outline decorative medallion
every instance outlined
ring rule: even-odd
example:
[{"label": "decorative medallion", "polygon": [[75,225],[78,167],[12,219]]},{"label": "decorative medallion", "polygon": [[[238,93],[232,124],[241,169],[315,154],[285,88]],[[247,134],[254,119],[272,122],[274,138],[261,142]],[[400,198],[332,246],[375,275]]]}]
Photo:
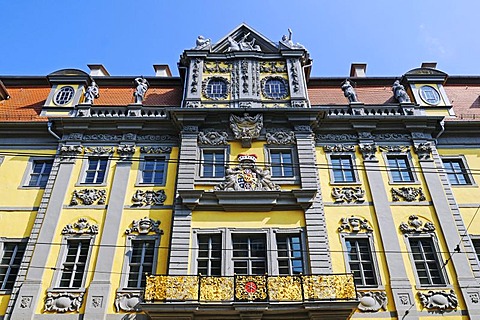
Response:
[{"label": "decorative medallion", "polygon": [[129,234],[136,233],[143,235],[153,232],[159,234],[163,234],[163,231],[159,229],[159,225],[162,223],[158,220],[154,220],[150,218],[146,217],[142,218],[144,219],[134,220],[132,221],[131,228],[126,229],[125,234]]},{"label": "decorative medallion", "polygon": [[108,155],[113,153],[114,152],[114,148],[112,147],[108,147],[96,146],[94,147],[86,147],[85,149],[85,153],[91,155]]},{"label": "decorative medallion", "polygon": [[448,293],[444,291],[429,291],[425,294],[426,293],[418,292],[417,294],[423,307],[432,310],[437,310],[441,312],[448,310],[452,310],[457,308],[458,304],[458,300],[456,295],[454,291],[450,290]]},{"label": "decorative medallion", "polygon": [[164,190],[137,190],[133,196],[132,197],[133,206],[146,206],[161,205],[165,202],[166,198],[166,195]]},{"label": "decorative medallion", "polygon": [[432,147],[430,143],[428,142],[424,142],[426,143],[421,143],[414,146],[414,149],[418,156],[420,160],[426,160],[430,159],[430,155],[432,151]]},{"label": "decorative medallion", "polygon": [[131,157],[135,152],[135,146],[133,145],[119,145],[117,148],[117,152],[120,156],[122,159]]},{"label": "decorative medallion", "polygon": [[375,154],[377,150],[375,144],[359,144],[359,149],[361,152],[364,160],[376,160]]},{"label": "decorative medallion", "polygon": [[221,131],[221,132],[213,130],[206,130],[203,132],[199,132],[198,137],[198,143],[204,145],[211,145],[215,146],[222,145],[228,145],[228,141],[227,140],[228,136],[227,132]]},{"label": "decorative medallion", "polygon": [[367,219],[366,219],[354,216],[349,217],[340,219],[341,225],[338,229],[339,232],[347,232],[345,231],[354,232],[359,232],[363,230],[367,232],[371,232],[373,231],[372,226],[371,228]]},{"label": "decorative medallion", "polygon": [[143,301],[141,292],[117,292],[114,304],[116,309],[116,312],[125,311],[125,312],[138,311],[140,310],[139,305]]},{"label": "decorative medallion", "polygon": [[91,205],[95,204],[100,205],[104,205],[106,201],[106,190],[94,189],[83,189],[79,190],[74,190],[70,204],[71,206],[80,205]]},{"label": "decorative medallion", "polygon": [[355,150],[355,145],[350,145],[339,144],[335,145],[325,145],[323,148],[325,152],[354,152]]},{"label": "decorative medallion", "polygon": [[258,114],[252,118],[248,113],[244,113],[243,117],[231,114],[230,119],[230,127],[232,130],[236,139],[241,139],[243,147],[250,147],[252,139],[258,138],[263,127],[263,114]]},{"label": "decorative medallion", "polygon": [[400,197],[402,197],[404,201],[412,202],[418,199],[418,201],[426,201],[426,198],[421,187],[417,188],[413,187],[402,187],[400,188],[393,188],[391,189],[392,197],[392,201],[397,202],[395,201],[400,201]]},{"label": "decorative medallion", "polygon": [[63,292],[47,292],[47,297],[46,295],[45,301],[44,312],[58,312],[62,313],[67,312],[78,312],[83,302],[84,292],[77,293]]},{"label": "decorative medallion", "polygon": [[151,154],[157,154],[170,153],[172,149],[171,147],[163,146],[151,146],[145,147],[147,146],[143,146],[140,148],[140,152],[142,153]]},{"label": "decorative medallion", "polygon": [[73,224],[68,224],[63,228],[61,233],[65,235],[66,234],[98,234],[98,229],[99,231],[98,225],[94,224],[90,224],[86,218],[79,218],[78,221]]},{"label": "decorative medallion", "polygon": [[236,276],[235,293],[235,298],[238,300],[246,300],[248,301],[263,300],[267,298],[267,286],[266,277],[262,276]]},{"label": "decorative medallion", "polygon": [[360,187],[334,187],[331,194],[333,198],[334,198],[336,203],[342,203],[344,202],[349,203],[353,202],[358,203],[364,202],[365,200],[365,190],[364,190]]},{"label": "decorative medallion", "polygon": [[267,144],[284,145],[296,144],[295,136],[294,132],[283,129],[273,129],[266,133],[266,136]]},{"label": "decorative medallion", "polygon": [[387,309],[388,300],[387,297],[386,292],[382,291],[367,291],[365,292],[358,292],[358,298],[360,302],[358,306],[358,309],[364,312],[378,312],[382,308],[385,312]]},{"label": "decorative medallion", "polygon": [[399,153],[408,152],[409,148],[408,146],[402,145],[390,145],[386,146],[380,146],[380,150],[384,152],[395,152]]},{"label": "decorative medallion", "polygon": [[400,231],[405,234],[406,233],[430,232],[434,232],[436,228],[432,222],[427,222],[424,224],[420,219],[419,221],[419,217],[415,215],[410,215],[408,223],[402,222],[399,227]]},{"label": "decorative medallion", "polygon": [[215,185],[215,190],[237,191],[275,191],[280,190],[280,187],[271,181],[271,176],[269,168],[261,169],[255,165],[257,158],[254,154],[246,155],[248,154],[240,154],[238,157],[239,165],[235,167],[226,169],[225,181],[216,186]]}]

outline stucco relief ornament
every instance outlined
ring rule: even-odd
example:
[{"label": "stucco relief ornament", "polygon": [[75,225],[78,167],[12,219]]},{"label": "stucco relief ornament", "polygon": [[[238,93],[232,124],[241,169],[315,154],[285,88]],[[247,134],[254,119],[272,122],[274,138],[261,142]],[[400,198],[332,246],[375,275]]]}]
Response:
[{"label": "stucco relief ornament", "polygon": [[266,136],[267,144],[284,145],[296,144],[295,136],[294,132],[283,129],[272,129],[271,131],[266,133]]},{"label": "stucco relief ornament", "polygon": [[63,292],[48,292],[45,301],[44,312],[58,312],[62,313],[67,312],[78,312],[83,302],[84,292],[77,293]]},{"label": "stucco relief ornament", "polygon": [[388,299],[385,291],[368,291],[366,292],[358,292],[358,298],[360,302],[358,306],[358,309],[364,312],[377,312],[382,309],[386,311],[387,309]]},{"label": "stucco relief ornament", "polygon": [[424,142],[426,143],[421,143],[414,146],[414,149],[418,156],[420,160],[426,160],[430,159],[430,155],[432,151],[432,147],[430,143],[428,142]]},{"label": "stucco relief ornament", "polygon": [[238,157],[239,165],[235,167],[226,169],[225,181],[214,187],[214,190],[239,191],[275,191],[280,190],[280,187],[271,181],[271,176],[269,168],[262,169],[257,167],[256,164],[257,156],[253,154],[240,154]]},{"label": "stucco relief ornament", "polygon": [[79,145],[63,145],[62,147],[61,145],[59,152],[61,157],[66,158],[74,158],[83,151],[83,147]]},{"label": "stucco relief ornament", "polygon": [[230,36],[227,38],[229,45],[229,47],[227,51],[261,51],[261,49],[259,45],[255,45],[255,43],[256,39],[254,38],[253,37],[251,41],[247,41],[247,39],[250,35],[250,32],[244,34],[242,38],[237,42],[234,38]]},{"label": "stucco relief ornament", "polygon": [[136,233],[143,235],[147,234],[151,232],[159,234],[163,234],[163,231],[159,229],[159,225],[162,223],[158,220],[154,220],[150,218],[146,217],[142,218],[144,219],[134,220],[133,219],[132,224],[131,228],[126,229],[125,234],[129,234]]},{"label": "stucco relief ornament", "polygon": [[437,310],[441,312],[448,310],[452,310],[457,308],[458,304],[458,300],[456,295],[454,291],[450,290],[449,292],[441,291],[430,291],[427,293],[417,292],[418,296],[423,306],[424,307],[431,310]]},{"label": "stucco relief ornament", "polygon": [[369,223],[367,219],[362,218],[354,216],[349,217],[340,219],[341,224],[339,228],[338,229],[339,232],[344,232],[348,231],[353,232],[359,232],[363,230],[367,232],[372,232],[373,230]]},{"label": "stucco relief ornament", "polygon": [[85,153],[91,155],[108,155],[113,153],[114,151],[113,147],[106,147],[100,146],[96,146],[94,147],[86,147],[85,149]]},{"label": "stucco relief ornament", "polygon": [[117,292],[114,304],[116,309],[116,312],[125,311],[125,312],[138,311],[140,310],[139,305],[142,301],[143,302],[142,298],[142,294],[139,292]]},{"label": "stucco relief ornament", "polygon": [[211,47],[211,39],[207,38],[206,39],[203,35],[199,35],[196,40],[196,45],[194,48],[194,50],[209,50]]},{"label": "stucco relief ornament", "polygon": [[230,119],[230,127],[232,130],[236,139],[241,139],[243,147],[250,147],[251,145],[252,139],[258,138],[263,127],[263,114],[258,114],[252,118],[248,113],[244,113],[243,117],[231,114]]},{"label": "stucco relief ornament", "polygon": [[358,102],[358,99],[355,90],[350,83],[350,82],[347,78],[342,84],[341,89],[343,90],[344,94],[344,95],[348,100],[350,103],[354,102]]},{"label": "stucco relief ornament", "polygon": [[411,103],[410,98],[407,93],[404,86],[400,84],[400,82],[401,81],[397,80],[393,83],[392,90],[394,94],[395,99],[400,103]]},{"label": "stucco relief ornament", "polygon": [[135,152],[135,146],[133,145],[119,145],[117,148],[117,152],[120,156],[121,159],[123,159],[131,157]]},{"label": "stucco relief ornament", "polygon": [[140,149],[141,154],[142,153],[151,154],[158,154],[171,153],[172,147],[162,146],[142,146]]},{"label": "stucco relief ornament", "polygon": [[79,190],[74,190],[70,204],[71,206],[80,205],[80,204],[87,205],[97,204],[98,205],[104,205],[106,201],[106,190],[92,189],[83,189]]},{"label": "stucco relief ornament", "polygon": [[359,149],[361,152],[364,160],[376,160],[376,156],[375,155],[377,148],[375,145],[376,144],[359,144]]},{"label": "stucco relief ornament", "polygon": [[356,134],[317,134],[315,138],[316,141],[354,141],[358,138]]},{"label": "stucco relief ornament", "polygon": [[149,87],[149,84],[147,80],[142,76],[134,79],[136,86],[135,90],[133,94],[135,100],[135,104],[142,104],[145,98],[146,93]]},{"label": "stucco relief ornament", "polygon": [[94,224],[90,224],[86,218],[79,218],[78,221],[73,224],[68,224],[63,228],[61,233],[64,234],[98,234],[98,229],[99,231],[98,225]]},{"label": "stucco relief ornament", "polygon": [[325,152],[354,152],[355,150],[355,146],[353,145],[338,144],[336,145],[325,145],[323,148]]},{"label": "stucco relief ornament", "polygon": [[409,147],[404,145],[392,145],[388,146],[380,146],[380,150],[384,152],[407,152],[409,149]]},{"label": "stucco relief ornament", "polygon": [[99,89],[95,81],[92,81],[91,85],[87,87],[87,88],[84,94],[84,103],[87,104],[93,104],[94,99],[98,99],[99,97]]},{"label": "stucco relief ornament", "polygon": [[392,195],[392,201],[397,202],[395,201],[400,201],[400,197],[401,197],[406,201],[410,202],[415,201],[418,197],[418,201],[426,201],[426,198],[421,187],[417,188],[413,187],[402,187],[397,189],[392,187],[391,191]]},{"label": "stucco relief ornament", "polygon": [[205,130],[207,131],[199,132],[198,137],[198,143],[204,145],[211,145],[215,146],[222,145],[228,145],[228,141],[227,140],[228,136],[227,132],[221,131],[209,130]]},{"label": "stucco relief ornament", "polygon": [[406,233],[427,232],[433,232],[435,231],[435,227],[433,223],[431,222],[426,222],[425,224],[420,220],[418,216],[414,215],[410,215],[408,223],[402,222],[399,227],[399,228],[402,233]]},{"label": "stucco relief ornament", "polygon": [[349,203],[353,202],[358,203],[364,202],[365,200],[365,190],[364,190],[360,187],[334,187],[331,194],[335,201],[335,203],[342,203],[344,202]]},{"label": "stucco relief ornament", "polygon": [[151,190],[137,190],[133,196],[132,197],[133,206],[143,206],[162,205],[166,199],[166,195],[164,190],[159,190],[155,191]]}]

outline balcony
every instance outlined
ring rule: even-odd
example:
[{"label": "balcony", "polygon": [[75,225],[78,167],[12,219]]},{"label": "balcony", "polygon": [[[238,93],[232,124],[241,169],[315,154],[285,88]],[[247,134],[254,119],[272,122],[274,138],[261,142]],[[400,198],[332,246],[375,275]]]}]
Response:
[{"label": "balcony", "polygon": [[223,277],[207,276],[166,276],[158,275],[148,276],[142,308],[152,319],[245,319],[304,319],[349,319],[358,304],[356,289],[352,274],[331,274],[327,275],[263,276],[227,276]]}]

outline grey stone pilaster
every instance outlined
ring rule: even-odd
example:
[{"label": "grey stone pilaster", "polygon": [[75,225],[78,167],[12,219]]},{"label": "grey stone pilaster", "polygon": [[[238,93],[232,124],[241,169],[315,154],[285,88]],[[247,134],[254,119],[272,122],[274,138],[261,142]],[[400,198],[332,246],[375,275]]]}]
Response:
[{"label": "grey stone pilaster", "polygon": [[[37,214],[24,257],[22,261],[22,267],[26,264],[29,266],[25,277],[25,269],[21,268],[16,284],[24,279],[23,283],[18,291],[11,297],[6,315],[6,319],[19,320],[34,319],[36,309],[38,304],[43,302],[44,292],[41,292],[42,282],[47,261],[51,248],[57,227],[57,223],[59,219],[71,176],[75,161],[74,158],[65,158],[61,159],[57,157],[54,163],[39,210]],[[21,304],[22,298],[29,299],[29,304]]]},{"label": "grey stone pilaster", "polygon": [[[439,224],[436,232],[442,232],[446,244],[451,258],[449,263],[452,263],[456,274],[456,280],[462,293],[470,319],[480,319],[480,304],[473,296],[480,297],[480,286],[475,277],[468,256],[464,250],[471,246],[468,235],[464,236],[466,229],[455,202],[450,188],[445,189],[447,176],[442,169],[441,161],[435,146],[431,146],[432,154],[437,163],[432,159],[428,158],[420,158],[420,164],[431,198]],[[464,244],[460,253],[454,253],[455,247],[460,244]]]},{"label": "grey stone pilaster", "polygon": [[[100,242],[101,245],[98,251],[98,258],[95,266],[93,279],[89,286],[87,295],[85,301],[86,305],[84,317],[85,320],[93,320],[106,319],[107,308],[110,303],[113,303],[109,300],[112,291],[111,272],[114,263],[117,240],[122,232],[120,225],[130,170],[132,163],[130,159],[126,159],[117,161],[109,198],[105,219]],[[99,298],[103,303],[91,303],[94,296],[98,302]]]},{"label": "grey stone pilaster", "polygon": [[[190,240],[191,220],[191,210],[187,208],[180,203],[177,203],[174,208],[173,219],[171,234],[171,238],[168,273],[172,275],[184,275],[188,274],[188,260]],[[194,189],[195,172],[197,157],[197,132],[182,132],[181,144],[179,154],[179,161],[177,179],[177,189],[190,190]]]},{"label": "grey stone pilaster", "polygon": [[314,274],[323,274],[332,272],[332,266],[330,253],[328,249],[329,245],[326,227],[325,214],[318,174],[316,166],[315,146],[313,134],[308,131],[296,131],[297,148],[298,154],[301,189],[316,189],[317,193],[312,206],[305,210],[305,217],[308,255],[310,266],[310,272]]},{"label": "grey stone pilaster", "polygon": [[404,266],[404,261],[397,235],[397,227],[394,222],[390,205],[382,176],[382,171],[376,158],[364,159],[363,163],[365,168],[368,182],[370,189],[379,230],[384,251],[386,252],[385,257],[390,280],[390,285],[396,310],[397,310],[399,318],[408,314],[408,319],[418,319],[415,304],[415,297]]}]

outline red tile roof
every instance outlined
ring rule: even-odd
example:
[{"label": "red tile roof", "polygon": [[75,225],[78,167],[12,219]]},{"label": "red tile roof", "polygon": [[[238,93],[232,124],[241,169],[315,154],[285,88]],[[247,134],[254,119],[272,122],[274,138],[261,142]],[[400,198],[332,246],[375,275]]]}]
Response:
[{"label": "red tile roof", "polygon": [[[312,106],[321,105],[344,105],[348,104],[348,100],[344,95],[340,85],[337,87],[314,87],[308,89],[309,98]],[[357,87],[356,90],[358,100],[366,104],[376,104],[395,103],[392,92],[390,87],[384,86],[367,86],[363,87]]]},{"label": "red tile roof", "polygon": [[453,109],[456,116],[453,120],[480,120],[480,85],[452,85],[444,87],[451,104],[455,107]]}]

